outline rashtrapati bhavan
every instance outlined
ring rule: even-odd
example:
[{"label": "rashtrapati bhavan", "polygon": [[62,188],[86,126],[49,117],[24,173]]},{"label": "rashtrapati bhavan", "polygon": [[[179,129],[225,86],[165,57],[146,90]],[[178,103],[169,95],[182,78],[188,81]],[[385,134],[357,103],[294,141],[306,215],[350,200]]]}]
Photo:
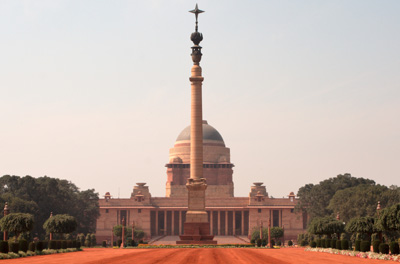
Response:
[{"label": "rashtrapati bhavan", "polygon": [[[260,219],[265,227],[271,218],[271,226],[285,227],[285,240],[296,239],[298,233],[304,232],[307,219],[305,215],[293,212],[296,201],[294,193],[290,193],[287,198],[270,198],[264,185],[260,182],[256,182],[250,188],[248,197],[234,197],[233,166],[230,160],[230,151],[219,132],[205,121],[203,121],[203,173],[207,183],[206,196],[206,206],[211,234],[216,235],[249,235],[253,228],[259,226]],[[148,186],[144,183],[137,183],[134,187],[130,198],[122,199],[113,199],[108,192],[99,202],[100,206],[100,216],[97,221],[97,230],[96,235],[99,240],[110,240],[112,227],[122,223],[123,217],[128,225],[134,221],[136,226],[141,227],[145,232],[148,238],[161,235],[182,235],[188,203],[186,183],[190,175],[190,125],[179,134],[173,148],[170,149],[169,162],[165,165],[167,169],[166,197],[152,197]]]},{"label": "rashtrapati bhavan", "polygon": [[98,241],[111,240],[113,226],[125,223],[130,226],[134,222],[136,227],[143,229],[148,239],[158,236],[180,236],[181,241],[176,243],[215,243],[212,236],[249,236],[254,228],[267,225],[284,227],[284,240],[296,240],[297,234],[304,232],[307,221],[307,215],[295,212],[296,199],[294,193],[290,192],[285,198],[273,198],[268,195],[266,188],[262,182],[256,182],[250,188],[248,197],[234,197],[233,166],[231,162],[230,150],[226,145],[220,133],[206,121],[202,120],[202,103],[201,92],[203,78],[201,74],[200,60],[202,55],[200,43],[204,37],[198,30],[197,16],[204,11],[198,9],[196,4],[196,9],[189,11],[196,15],[196,31],[190,36],[193,42],[192,53],[193,65],[190,78],[192,90],[191,125],[182,130],[169,152],[169,161],[166,165],[166,197],[152,197],[149,186],[144,183],[136,183],[129,198],[113,199],[109,192],[99,201],[100,209],[100,216],[97,221],[97,229],[96,234]]}]

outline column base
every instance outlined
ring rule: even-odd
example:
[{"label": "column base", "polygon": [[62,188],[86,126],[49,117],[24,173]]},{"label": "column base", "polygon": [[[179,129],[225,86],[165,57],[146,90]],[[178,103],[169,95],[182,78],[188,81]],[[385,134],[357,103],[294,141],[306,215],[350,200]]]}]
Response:
[{"label": "column base", "polygon": [[207,222],[191,222],[189,223],[184,223],[184,234],[180,236],[179,236],[181,240],[176,241],[176,244],[217,244],[217,241],[213,240],[214,236],[210,234],[210,224]]}]

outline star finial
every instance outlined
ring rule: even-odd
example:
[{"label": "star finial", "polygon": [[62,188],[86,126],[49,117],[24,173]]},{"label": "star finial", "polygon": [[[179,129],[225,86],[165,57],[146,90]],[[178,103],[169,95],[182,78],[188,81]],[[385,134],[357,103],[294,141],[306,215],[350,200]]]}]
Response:
[{"label": "star finial", "polygon": [[199,9],[198,8],[198,4],[196,4],[195,9],[194,9],[188,12],[194,13],[196,18],[196,33],[198,29],[198,14],[205,12]]}]

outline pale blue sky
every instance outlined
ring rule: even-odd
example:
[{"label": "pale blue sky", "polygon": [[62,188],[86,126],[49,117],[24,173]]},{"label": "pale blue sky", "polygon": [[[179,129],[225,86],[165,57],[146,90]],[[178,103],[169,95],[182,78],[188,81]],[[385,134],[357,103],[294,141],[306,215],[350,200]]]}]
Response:
[{"label": "pale blue sky", "polygon": [[[202,67],[204,78],[204,118],[221,133],[227,146],[231,148],[231,159],[234,165],[235,196],[247,196],[252,182],[264,181],[271,196],[282,197],[308,183],[314,183],[347,172],[357,177],[369,178],[386,185],[400,184],[400,1],[198,1],[199,8],[207,11],[199,16],[199,31],[204,34]],[[152,196],[165,196],[167,154],[180,131],[189,124],[190,110],[190,35],[194,29],[194,16],[186,11],[194,8],[196,1],[70,1],[48,0],[35,1],[1,0],[0,9],[0,174],[29,175],[36,177],[45,175],[70,180],[82,189],[95,188],[102,196],[108,190],[115,196],[129,197],[135,182],[148,182]]]}]

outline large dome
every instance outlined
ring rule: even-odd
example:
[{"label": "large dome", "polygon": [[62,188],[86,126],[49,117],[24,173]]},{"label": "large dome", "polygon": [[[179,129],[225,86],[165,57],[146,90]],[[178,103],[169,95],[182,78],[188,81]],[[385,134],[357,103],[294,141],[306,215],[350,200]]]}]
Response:
[{"label": "large dome", "polygon": [[[202,124],[203,132],[203,139],[204,143],[208,142],[213,143],[217,143],[225,145],[222,137],[220,133],[213,127],[208,124],[207,121],[203,121],[203,126]],[[191,126],[188,126],[180,133],[176,140],[177,142],[180,141],[190,141]]]}]

